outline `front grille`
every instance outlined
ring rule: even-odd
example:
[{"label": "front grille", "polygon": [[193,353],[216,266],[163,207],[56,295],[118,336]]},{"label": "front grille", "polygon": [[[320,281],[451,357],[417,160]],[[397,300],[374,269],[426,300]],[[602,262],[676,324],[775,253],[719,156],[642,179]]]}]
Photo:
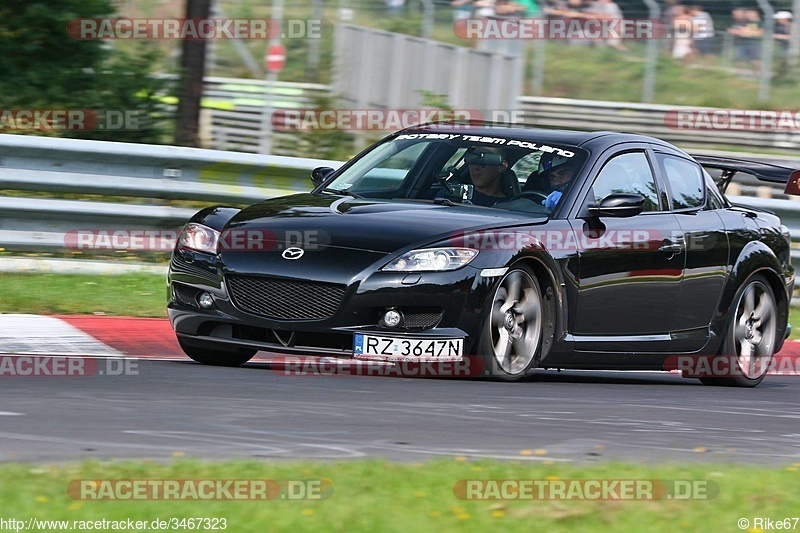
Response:
[{"label": "front grille", "polygon": [[437,325],[441,319],[443,314],[441,309],[437,310],[436,309],[426,310],[418,309],[420,310],[413,309],[415,310],[403,310],[404,314],[404,319],[403,328],[410,329],[424,329],[431,328]]},{"label": "front grille", "polygon": [[229,288],[234,305],[247,312],[278,320],[319,320],[329,318],[335,314],[343,298],[347,286],[336,284],[309,281],[287,280],[266,277],[232,275],[227,278]]}]

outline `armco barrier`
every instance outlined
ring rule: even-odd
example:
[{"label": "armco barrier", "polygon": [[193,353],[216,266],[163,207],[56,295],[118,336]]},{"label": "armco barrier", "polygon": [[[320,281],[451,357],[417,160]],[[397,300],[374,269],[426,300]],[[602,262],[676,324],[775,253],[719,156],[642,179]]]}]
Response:
[{"label": "armco barrier", "polygon": [[[198,209],[170,206],[174,200],[242,204],[293,192],[307,191],[311,188],[310,171],[317,166],[339,167],[342,162],[249,154],[189,148],[13,135],[0,135],[0,190],[13,192],[0,196],[0,248],[16,251],[64,251],[65,235],[71,231],[97,229],[138,230],[177,229]],[[45,192],[48,198],[38,197]]]},{"label": "armco barrier", "polygon": [[[759,130],[709,128],[681,129],[668,125],[668,115],[687,110],[697,113],[701,108],[681,106],[543,97],[524,96],[517,99],[518,110],[523,112],[523,123],[528,126],[561,129],[579,129],[583,131],[606,130],[634,132],[652,136],[672,142],[682,147],[708,148],[713,149],[723,146],[737,147],[746,150],[763,149],[800,151],[800,131],[774,128]],[[702,108],[708,112],[714,112],[717,108]]]}]

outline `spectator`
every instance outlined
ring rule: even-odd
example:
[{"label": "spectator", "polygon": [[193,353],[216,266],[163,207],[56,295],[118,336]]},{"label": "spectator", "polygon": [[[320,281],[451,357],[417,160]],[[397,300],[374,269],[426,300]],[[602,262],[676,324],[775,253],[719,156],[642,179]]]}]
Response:
[{"label": "spectator", "polygon": [[490,18],[496,16],[496,0],[476,0],[474,3],[475,9],[476,7],[475,16],[481,18]]},{"label": "spectator", "polygon": [[744,27],[746,26],[746,22],[745,9],[739,8],[732,9],[732,22],[726,31],[733,36],[733,42],[735,54],[735,58],[737,62],[742,55],[742,51],[740,50],[742,43],[742,39],[739,35]]},{"label": "spectator", "polygon": [[[558,0],[549,3],[544,9],[544,11],[550,19],[564,19],[568,21],[572,19],[583,19],[594,18],[594,16],[588,13],[583,0]],[[588,45],[592,42],[588,39],[577,37],[569,39],[568,44],[577,46],[584,45]]]},{"label": "spectator", "polygon": [[774,34],[774,38],[780,42],[781,55],[786,55],[790,41],[791,31],[791,25],[793,17],[792,13],[788,11],[778,11],[774,16],[775,23]]},{"label": "spectator", "polygon": [[715,33],[713,20],[709,13],[705,11],[702,7],[697,5],[690,8],[689,13],[691,17],[692,24],[693,46],[696,53],[701,56],[708,56],[714,54],[715,50]]},{"label": "spectator", "polygon": [[568,2],[565,0],[546,0],[543,10],[546,13],[554,13],[562,11],[566,11],[568,8]]},{"label": "spectator", "polygon": [[453,12],[454,22],[462,19],[467,19],[471,17],[473,12],[473,0],[452,0],[451,5],[453,8]]},{"label": "spectator", "polygon": [[498,0],[496,6],[496,11],[498,15],[513,16],[525,18],[536,17],[540,15],[541,11],[535,0]]},{"label": "spectator", "polygon": [[777,69],[778,74],[787,74],[789,67],[788,59],[792,28],[792,13],[788,11],[780,11],[774,14],[775,25],[773,35],[778,45],[778,49],[779,63]]},{"label": "spectator", "polygon": [[393,15],[399,15],[405,6],[405,0],[386,0],[386,3],[388,14]]},{"label": "spectator", "polygon": [[[596,18],[607,20],[621,20],[623,17],[623,13],[617,4],[612,0],[595,0],[586,11],[591,14]],[[623,52],[628,49],[623,45],[619,36],[609,35],[605,37],[605,44]]]},{"label": "spectator", "polygon": [[691,58],[694,53],[693,44],[693,40],[691,35],[692,21],[688,8],[684,6],[676,6],[675,14],[672,21],[673,41],[672,57],[675,59],[684,60]]},{"label": "spectator", "polygon": [[680,5],[679,0],[664,0],[665,7],[662,14],[662,18],[664,22],[666,28],[672,28],[677,9]]},{"label": "spectator", "polygon": [[586,13],[587,8],[584,4],[584,0],[559,0],[555,2],[548,2],[547,6],[544,7],[544,12],[551,17],[568,18],[566,19],[579,18],[583,19],[592,17]]},{"label": "spectator", "polygon": [[664,29],[667,33],[667,38],[662,40],[662,47],[671,54],[673,45],[671,37],[673,36],[674,20],[677,9],[680,5],[679,0],[664,0],[665,7],[661,17],[664,25]]},{"label": "spectator", "polygon": [[735,44],[738,61],[750,62],[752,69],[756,72],[760,72],[760,42],[763,32],[759,11],[755,9],[733,10],[734,24],[728,30],[735,38]]}]

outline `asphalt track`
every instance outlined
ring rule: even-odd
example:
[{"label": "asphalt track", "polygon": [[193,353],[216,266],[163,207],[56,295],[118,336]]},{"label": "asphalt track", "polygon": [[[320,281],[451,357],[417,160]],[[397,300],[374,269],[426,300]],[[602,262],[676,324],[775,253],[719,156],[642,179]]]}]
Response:
[{"label": "asphalt track", "polygon": [[439,457],[503,458],[530,461],[571,461],[579,463],[616,459],[649,462],[705,461],[768,464],[785,464],[800,461],[800,389],[797,376],[770,376],[756,389],[703,387],[699,381],[661,373],[578,372],[540,372],[532,381],[514,384],[458,379],[424,379],[356,376],[287,376],[272,369],[268,360],[255,361],[241,368],[206,367],[189,361],[134,360],[126,375],[110,375],[105,360],[87,360],[96,365],[94,375],[77,377],[0,377],[0,461],[57,461],[88,458],[139,458],[168,459],[176,456],[209,458],[338,459],[373,457],[410,461]]}]

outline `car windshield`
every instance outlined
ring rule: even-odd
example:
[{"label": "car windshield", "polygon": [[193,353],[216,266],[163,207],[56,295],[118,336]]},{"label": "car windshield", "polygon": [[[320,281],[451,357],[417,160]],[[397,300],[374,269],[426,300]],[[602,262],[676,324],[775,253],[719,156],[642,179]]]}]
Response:
[{"label": "car windshield", "polygon": [[378,144],[354,161],[320,191],[324,194],[351,194],[355,196],[380,199],[402,199],[425,200],[449,205],[454,204],[548,214],[555,210],[561,197],[576,181],[588,156],[586,150],[576,147],[509,137],[473,135],[451,133],[403,133]]}]

